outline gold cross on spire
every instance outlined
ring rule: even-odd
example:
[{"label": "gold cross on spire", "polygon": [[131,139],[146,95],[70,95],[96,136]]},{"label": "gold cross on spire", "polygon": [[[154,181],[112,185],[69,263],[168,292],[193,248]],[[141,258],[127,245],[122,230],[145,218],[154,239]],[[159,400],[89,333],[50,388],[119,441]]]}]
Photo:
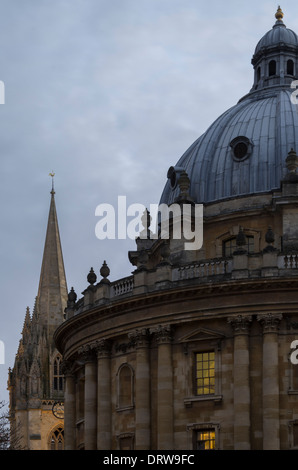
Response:
[{"label": "gold cross on spire", "polygon": [[51,194],[55,194],[54,187],[54,179],[55,173],[52,171],[53,172],[49,173],[49,176],[53,177],[52,178],[52,189]]}]

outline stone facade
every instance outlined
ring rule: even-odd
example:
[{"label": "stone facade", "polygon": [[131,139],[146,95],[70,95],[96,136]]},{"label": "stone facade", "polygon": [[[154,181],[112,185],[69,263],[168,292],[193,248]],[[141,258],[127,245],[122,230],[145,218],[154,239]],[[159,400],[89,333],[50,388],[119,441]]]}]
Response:
[{"label": "stone facade", "polygon": [[[288,252],[282,243],[287,231],[288,205],[282,202],[291,195],[292,212],[297,213],[296,183],[283,182],[281,190],[261,196],[236,199],[232,201],[209,205],[204,208],[204,249],[194,252],[179,251],[180,241],[170,239],[170,249],[165,262],[162,240],[154,241],[143,256],[143,246],[150,240],[137,240],[138,251],[129,254],[137,266],[132,276],[112,283],[105,277],[97,283],[93,275],[92,282],[79,300],[69,300],[65,321],[55,333],[55,341],[69,367],[66,379],[65,410],[66,447],[92,449],[192,449],[198,447],[198,438],[203,432],[211,433],[215,440],[214,447],[220,449],[288,449],[297,446],[296,433],[298,421],[298,368],[290,362],[291,342],[298,338],[297,319],[298,256],[295,252]],[[197,354],[214,353],[214,388],[200,393],[197,384]],[[237,246],[238,233],[254,237],[254,251],[248,254],[245,244]],[[236,250],[229,256],[222,256],[225,239],[235,236]]]}]

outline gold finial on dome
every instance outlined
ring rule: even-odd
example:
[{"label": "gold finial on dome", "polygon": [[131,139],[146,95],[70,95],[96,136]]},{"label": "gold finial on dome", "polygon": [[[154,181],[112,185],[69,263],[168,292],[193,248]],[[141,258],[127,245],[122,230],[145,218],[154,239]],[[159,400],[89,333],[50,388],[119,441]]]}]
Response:
[{"label": "gold finial on dome", "polygon": [[278,21],[282,21],[282,20],[284,16],[284,14],[280,6],[278,6],[277,13],[276,11],[275,17]]}]

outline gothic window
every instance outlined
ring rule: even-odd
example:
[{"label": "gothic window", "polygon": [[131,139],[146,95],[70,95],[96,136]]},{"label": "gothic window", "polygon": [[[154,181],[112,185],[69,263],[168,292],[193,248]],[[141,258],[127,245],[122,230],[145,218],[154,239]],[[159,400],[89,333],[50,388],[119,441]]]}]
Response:
[{"label": "gothic window", "polygon": [[64,431],[62,427],[63,426],[60,426],[53,431],[52,432],[50,436],[50,445],[49,443],[50,450],[64,450]]},{"label": "gothic window", "polygon": [[[237,250],[236,239],[236,237],[232,237],[229,239],[224,241],[223,244],[223,257],[229,257],[233,255],[233,252]],[[255,248],[254,243],[254,238],[255,237],[246,235],[246,245],[242,247],[248,252],[246,253],[254,253]]]},{"label": "gothic window", "polygon": [[133,370],[130,365],[125,363],[121,365],[119,369],[117,374],[118,390],[118,408],[122,409],[125,408],[133,407],[133,383],[134,377]]},{"label": "gothic window", "polygon": [[195,356],[195,395],[210,395],[215,394],[215,354],[213,350],[208,352],[196,353]]},{"label": "gothic window", "polygon": [[276,75],[276,62],[275,60],[271,60],[269,63],[269,76],[273,76]]},{"label": "gothic window", "polygon": [[199,430],[195,431],[194,436],[194,450],[214,450],[215,448],[215,430],[213,429],[206,429],[204,430]]},{"label": "gothic window", "polygon": [[57,392],[62,392],[63,390],[63,379],[64,379],[61,368],[61,364],[62,360],[61,361],[61,356],[57,356],[54,361],[53,378],[53,390]]},{"label": "gothic window", "polygon": [[287,73],[288,75],[292,75],[293,77],[294,73],[294,64],[293,60],[288,60],[287,63]]}]

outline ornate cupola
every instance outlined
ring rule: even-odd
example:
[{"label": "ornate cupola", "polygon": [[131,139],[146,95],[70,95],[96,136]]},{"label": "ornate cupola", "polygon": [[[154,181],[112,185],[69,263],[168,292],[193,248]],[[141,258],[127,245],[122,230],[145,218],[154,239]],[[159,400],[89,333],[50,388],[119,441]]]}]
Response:
[{"label": "ornate cupola", "polygon": [[294,79],[298,76],[298,37],[295,32],[287,28],[283,21],[284,14],[279,6],[275,15],[276,21],[271,30],[267,32],[257,44],[252,60],[252,64],[255,72],[252,91],[261,89],[276,85],[282,85],[289,86]]}]

